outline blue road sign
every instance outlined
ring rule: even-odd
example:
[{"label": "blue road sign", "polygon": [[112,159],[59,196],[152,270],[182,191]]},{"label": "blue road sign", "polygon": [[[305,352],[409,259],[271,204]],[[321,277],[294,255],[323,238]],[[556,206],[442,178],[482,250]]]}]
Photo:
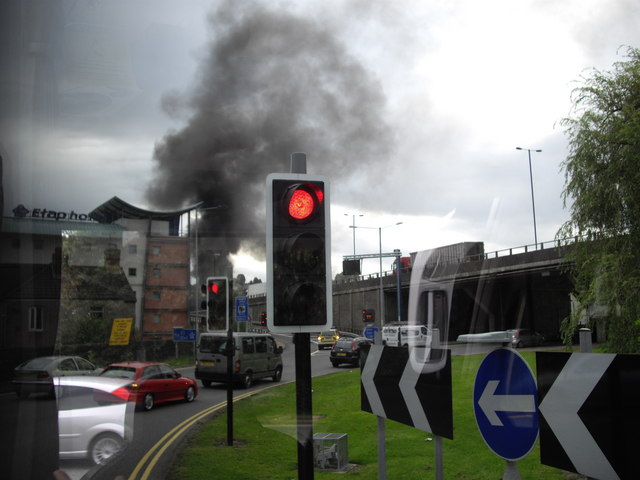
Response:
[{"label": "blue road sign", "polygon": [[484,358],[476,374],[473,399],[476,422],[486,444],[495,454],[507,460],[515,461],[525,457],[531,450],[535,444],[538,434],[537,387],[533,372],[521,355],[511,349],[503,348],[492,351]]},{"label": "blue road sign", "polygon": [[244,322],[248,321],[248,299],[245,295],[244,297],[236,297],[235,301],[236,309],[236,322]]},{"label": "blue road sign", "polygon": [[195,329],[190,329],[174,328],[173,333],[174,333],[173,338],[174,342],[196,342],[197,332]]},{"label": "blue road sign", "polygon": [[365,337],[369,339],[375,339],[375,335],[378,330],[378,328],[376,327],[366,327],[363,332]]}]

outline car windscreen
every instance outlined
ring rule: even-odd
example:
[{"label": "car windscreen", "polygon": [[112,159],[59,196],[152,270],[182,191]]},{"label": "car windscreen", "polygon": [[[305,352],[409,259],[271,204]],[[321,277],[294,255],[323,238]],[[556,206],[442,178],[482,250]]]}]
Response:
[{"label": "car windscreen", "polygon": [[337,346],[342,347],[350,347],[352,343],[353,339],[349,338],[345,339],[339,339],[336,344]]},{"label": "car windscreen", "polygon": [[133,379],[135,376],[135,368],[131,367],[109,367],[101,373],[100,376],[115,378]]},{"label": "car windscreen", "polygon": [[20,365],[19,368],[24,369],[35,370],[44,369],[52,363],[53,359],[48,357],[39,357],[30,360]]},{"label": "car windscreen", "polygon": [[58,408],[60,411],[102,407],[102,406],[126,403],[126,399],[117,396],[105,391],[88,387],[76,386],[61,386],[56,388],[56,396],[58,400]]},{"label": "car windscreen", "polygon": [[226,354],[227,350],[227,336],[204,337],[204,336],[200,338],[199,351],[203,353]]}]

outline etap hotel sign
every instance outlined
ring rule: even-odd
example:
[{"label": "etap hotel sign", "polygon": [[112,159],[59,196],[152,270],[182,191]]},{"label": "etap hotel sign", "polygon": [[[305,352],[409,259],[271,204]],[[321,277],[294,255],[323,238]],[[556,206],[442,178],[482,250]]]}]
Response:
[{"label": "etap hotel sign", "polygon": [[13,209],[14,217],[19,218],[36,218],[52,220],[92,221],[88,214],[82,213],[78,213],[72,210],[73,211],[68,212],[52,210],[44,208],[37,208],[30,210],[21,204]]}]

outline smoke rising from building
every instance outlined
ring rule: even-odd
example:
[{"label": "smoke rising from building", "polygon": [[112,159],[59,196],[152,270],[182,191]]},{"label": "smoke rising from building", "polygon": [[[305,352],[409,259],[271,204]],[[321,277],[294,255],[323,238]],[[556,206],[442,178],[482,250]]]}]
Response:
[{"label": "smoke rising from building", "polygon": [[310,173],[323,174],[340,181],[387,164],[392,147],[392,134],[384,119],[385,98],[379,83],[348,51],[328,28],[312,19],[253,3],[228,1],[209,16],[211,39],[194,88],[189,92],[167,94],[162,102],[165,112],[187,118],[183,130],[169,132],[155,147],[154,158],[157,174],[147,193],[148,199],[159,208],[174,208],[203,201],[203,207],[224,205],[228,208],[203,213],[199,229],[202,236],[225,237],[227,251],[236,252],[242,244],[259,258],[264,255],[264,184],[267,173],[288,172],[290,155],[294,152],[307,152]]}]

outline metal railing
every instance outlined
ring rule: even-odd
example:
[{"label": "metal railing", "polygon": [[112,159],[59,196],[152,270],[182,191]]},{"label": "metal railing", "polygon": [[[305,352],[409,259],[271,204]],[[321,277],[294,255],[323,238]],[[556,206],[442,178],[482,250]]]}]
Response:
[{"label": "metal railing", "polygon": [[[451,264],[481,261],[496,258],[522,254],[537,251],[559,248],[570,245],[578,241],[579,237],[570,237],[572,238],[559,239],[514,247],[473,255],[466,256],[461,259],[455,259],[445,260],[441,263]],[[394,269],[381,272],[355,276],[345,276],[337,278],[336,282],[341,284],[346,283],[354,283],[389,276],[395,274]]]}]

